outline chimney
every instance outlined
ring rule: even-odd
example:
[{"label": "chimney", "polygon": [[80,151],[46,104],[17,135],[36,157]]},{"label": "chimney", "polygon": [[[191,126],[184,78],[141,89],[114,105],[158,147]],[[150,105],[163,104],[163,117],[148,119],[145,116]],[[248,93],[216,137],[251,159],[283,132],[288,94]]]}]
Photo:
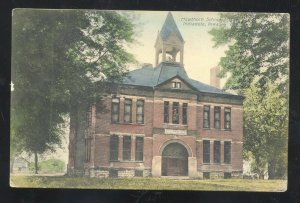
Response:
[{"label": "chimney", "polygon": [[210,70],[210,85],[220,89],[220,77],[219,79],[218,75],[220,71],[220,69],[217,65],[216,67],[212,67]]}]

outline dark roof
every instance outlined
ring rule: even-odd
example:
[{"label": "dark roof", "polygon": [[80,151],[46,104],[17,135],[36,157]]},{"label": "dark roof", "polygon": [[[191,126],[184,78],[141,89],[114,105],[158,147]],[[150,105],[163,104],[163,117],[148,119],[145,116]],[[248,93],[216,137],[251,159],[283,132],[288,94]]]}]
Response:
[{"label": "dark roof", "polygon": [[169,12],[166,19],[160,32],[160,34],[163,40],[169,39],[167,38],[174,32],[181,42],[184,42],[183,38],[177,26],[171,13],[172,12]]},{"label": "dark roof", "polygon": [[150,66],[145,66],[141,68],[131,71],[128,73],[127,77],[124,78],[123,83],[124,84],[139,86],[144,86],[153,88],[177,76],[183,80],[192,87],[196,90],[200,92],[212,93],[230,95],[234,95],[217,88],[189,78],[184,68],[177,64],[165,62],[161,62],[157,67],[153,68]]}]

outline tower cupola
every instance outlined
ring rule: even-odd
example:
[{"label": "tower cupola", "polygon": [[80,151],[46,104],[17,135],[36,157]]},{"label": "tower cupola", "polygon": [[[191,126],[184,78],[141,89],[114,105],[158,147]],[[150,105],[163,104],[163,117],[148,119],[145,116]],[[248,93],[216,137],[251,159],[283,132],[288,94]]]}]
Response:
[{"label": "tower cupola", "polygon": [[[183,68],[183,61],[184,43],[185,43],[181,34],[177,26],[171,13],[172,12],[169,12],[166,19],[160,32],[158,32],[157,38],[155,44],[155,66],[156,66],[161,62],[179,63]],[[178,57],[178,53],[180,53],[179,55]]]}]

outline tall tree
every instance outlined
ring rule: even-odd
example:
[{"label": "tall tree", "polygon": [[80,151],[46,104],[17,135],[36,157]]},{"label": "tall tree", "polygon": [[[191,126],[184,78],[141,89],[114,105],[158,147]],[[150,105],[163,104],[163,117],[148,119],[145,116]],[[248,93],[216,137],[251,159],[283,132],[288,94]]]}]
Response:
[{"label": "tall tree", "polygon": [[79,106],[88,108],[89,103],[99,100],[101,95],[101,88],[95,86],[94,81],[102,74],[106,75],[107,80],[118,80],[126,73],[126,64],[133,61],[133,56],[125,51],[125,45],[134,42],[134,24],[124,17],[116,12],[106,11],[44,10],[16,9],[13,14],[12,79],[15,85],[15,89],[12,94],[12,110],[11,125],[17,139],[22,140],[24,150],[35,154],[36,174],[38,170],[37,166],[37,155],[49,150],[53,150],[55,145],[60,144],[61,131],[59,125],[64,122],[63,116],[67,114],[71,116],[71,123],[78,120],[78,114],[77,110]]},{"label": "tall tree", "polygon": [[86,125],[86,115],[90,106],[96,103],[98,112],[104,110],[104,107],[101,103],[101,96],[107,83],[100,82],[98,77],[105,74],[106,82],[113,82],[120,81],[126,73],[128,63],[135,62],[133,56],[126,51],[125,46],[134,42],[135,33],[134,32],[135,26],[132,21],[116,12],[111,12],[103,11],[101,12],[89,12],[87,15],[91,23],[91,26],[84,30],[85,37],[76,44],[75,48],[68,52],[68,55],[75,63],[71,65],[79,68],[86,67],[86,71],[84,75],[76,75],[76,71],[74,78],[78,77],[78,82],[82,81],[82,83],[76,85],[85,88],[76,88],[76,86],[71,85],[70,90],[70,120],[69,155],[68,174],[74,174],[74,168],[83,168],[83,161],[75,161],[77,155],[82,158],[85,155],[75,148],[84,148],[83,142]]},{"label": "tall tree", "polygon": [[235,90],[241,95],[245,89],[249,88],[252,82],[256,80],[262,88],[266,85],[268,81],[276,82],[283,91],[285,91],[287,87],[288,77],[289,53],[289,18],[288,14],[246,13],[226,13],[219,16],[228,22],[227,25],[219,28],[213,28],[209,33],[213,36],[214,46],[228,45],[228,50],[225,52],[226,56],[221,58],[219,64],[221,68],[220,76],[224,78],[228,72],[229,77],[225,85],[225,89]]},{"label": "tall tree", "polygon": [[281,94],[276,85],[268,82],[265,90],[265,94],[261,94],[261,88],[254,84],[251,85],[245,92],[245,97],[247,98],[244,103],[244,115],[245,113],[244,122],[244,148],[245,152],[250,152],[254,162],[252,166],[252,171],[258,174],[260,178],[263,178],[268,168],[268,174],[270,179],[280,178],[284,178],[287,172],[287,148],[288,126],[288,111],[287,98]]},{"label": "tall tree", "polygon": [[254,165],[253,169],[262,177],[264,169],[268,168],[269,178],[283,177],[286,172],[287,133],[288,117],[287,113],[288,101],[288,87],[289,43],[289,14],[240,13],[228,13],[219,15],[228,22],[225,26],[211,29],[209,33],[212,35],[216,47],[223,45],[227,45],[229,49],[225,52],[226,56],[221,58],[219,64],[221,68],[220,77],[228,76],[224,89],[233,90],[239,94],[245,96],[244,107],[244,150],[245,154],[252,154],[254,161]]}]

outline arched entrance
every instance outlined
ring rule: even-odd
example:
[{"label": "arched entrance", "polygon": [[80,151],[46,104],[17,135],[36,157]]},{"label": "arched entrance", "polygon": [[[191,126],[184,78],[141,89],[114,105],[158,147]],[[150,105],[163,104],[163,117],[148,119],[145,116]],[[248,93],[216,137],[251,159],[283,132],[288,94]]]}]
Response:
[{"label": "arched entrance", "polygon": [[188,174],[188,151],[182,144],[174,142],[176,143],[171,143],[166,146],[163,150],[162,155],[162,176],[187,176]]}]

